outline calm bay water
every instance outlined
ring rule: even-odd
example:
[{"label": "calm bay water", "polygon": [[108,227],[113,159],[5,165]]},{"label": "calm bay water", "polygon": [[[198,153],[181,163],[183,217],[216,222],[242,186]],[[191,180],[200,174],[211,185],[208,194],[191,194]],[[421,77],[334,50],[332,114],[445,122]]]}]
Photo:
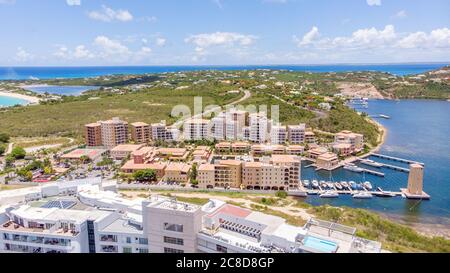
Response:
[{"label": "calm bay water", "polygon": [[15,98],[5,96],[1,96],[0,94],[0,107],[7,107],[17,105],[22,105],[28,103],[26,100]]},{"label": "calm bay water", "polygon": [[[388,129],[387,140],[378,153],[408,159],[425,163],[424,180],[424,191],[431,195],[431,200],[426,201],[416,200],[408,200],[400,197],[390,198],[375,198],[367,200],[357,200],[349,196],[341,196],[337,199],[322,199],[318,197],[308,197],[307,202],[314,204],[327,204],[339,206],[347,206],[370,209],[393,215],[405,221],[450,224],[450,102],[429,100],[403,100],[399,101],[387,100],[374,100],[369,102],[369,108],[361,110],[371,115],[385,114],[392,118],[377,120]],[[408,174],[384,168],[380,169],[387,175],[383,178],[371,175],[363,175],[340,169],[332,172],[331,176],[335,182],[342,180],[348,181],[353,180],[356,182],[371,181],[374,187],[381,187],[385,190],[397,191],[407,185]],[[302,179],[330,180],[330,172],[316,172],[311,168],[303,168]],[[398,162],[388,161],[373,157],[373,160],[409,168],[407,165]],[[378,168],[362,167],[381,171]]]},{"label": "calm bay water", "polygon": [[47,93],[51,94],[62,95],[71,96],[71,95],[75,96],[79,95],[85,91],[94,89],[98,89],[98,87],[92,86],[59,86],[43,85],[39,85],[37,86],[30,86],[24,87],[25,89],[41,94]]},{"label": "calm bay water", "polygon": [[317,72],[334,72],[357,71],[375,71],[386,72],[400,76],[411,74],[417,74],[436,69],[447,64],[442,63],[434,63],[430,64],[379,64],[357,65],[253,65],[231,66],[119,66],[97,67],[0,67],[0,80],[15,80],[38,79],[69,78],[79,78],[119,74],[138,74],[155,73],[204,70],[240,70],[263,69],[283,69],[296,71]]}]

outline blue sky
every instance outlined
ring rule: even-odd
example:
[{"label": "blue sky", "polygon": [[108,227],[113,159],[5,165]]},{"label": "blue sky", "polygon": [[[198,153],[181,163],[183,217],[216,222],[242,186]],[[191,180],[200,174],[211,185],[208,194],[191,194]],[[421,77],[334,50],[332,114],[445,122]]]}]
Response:
[{"label": "blue sky", "polygon": [[425,62],[450,62],[450,1],[446,0],[295,0],[108,0],[0,0],[0,65],[5,66],[21,65],[180,65],[283,64],[366,63]]}]

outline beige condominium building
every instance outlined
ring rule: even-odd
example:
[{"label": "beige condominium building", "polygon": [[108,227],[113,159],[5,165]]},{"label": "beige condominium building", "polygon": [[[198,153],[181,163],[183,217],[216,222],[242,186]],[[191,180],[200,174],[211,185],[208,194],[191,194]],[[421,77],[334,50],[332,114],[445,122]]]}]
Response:
[{"label": "beige condominium building", "polygon": [[288,142],[291,144],[300,144],[305,142],[305,133],[306,125],[304,124],[301,124],[297,125],[289,125],[288,128]]},{"label": "beige condominium building", "polygon": [[131,123],[131,139],[136,143],[147,143],[150,141],[151,137],[151,129],[149,124],[142,122],[134,122],[136,123]]},{"label": "beige condominium building", "polygon": [[269,163],[255,162],[245,162],[243,166],[242,175],[242,187],[246,189],[265,190],[282,190],[289,187],[289,173],[284,171],[286,170],[283,167],[274,165]]},{"label": "beige condominium building", "polygon": [[191,169],[191,165],[184,163],[171,163],[166,166],[164,180],[169,182],[186,183],[189,181],[189,177]]},{"label": "beige condominium building", "polygon": [[297,189],[299,186],[301,170],[301,158],[295,155],[272,155],[272,156],[269,162],[275,166],[282,167],[284,170],[285,177],[284,180],[284,184],[290,188]]},{"label": "beige condominium building", "polygon": [[340,132],[335,135],[335,144],[350,144],[351,146],[352,152],[358,152],[362,150],[364,146],[364,138],[362,134],[354,133],[350,131],[346,130]]},{"label": "beige condominium building", "polygon": [[128,142],[128,123],[119,119],[119,118],[115,117],[110,120],[104,121],[100,121],[101,127],[102,142],[103,146],[108,148],[112,148],[120,144],[124,144]]},{"label": "beige condominium building", "polygon": [[184,139],[189,141],[192,140],[202,140],[207,138],[208,134],[209,120],[201,119],[191,119],[184,122],[184,127],[183,125],[184,133]]},{"label": "beige condominium building", "polygon": [[101,125],[100,123],[91,123],[85,125],[85,141],[87,145],[87,146],[92,147],[102,146],[102,142]]},{"label": "beige condominium building", "polygon": [[198,172],[197,179],[201,188],[225,187],[225,188],[229,187],[236,188],[240,187],[242,178],[242,162],[237,160],[223,160],[216,164],[203,164],[198,167]]}]

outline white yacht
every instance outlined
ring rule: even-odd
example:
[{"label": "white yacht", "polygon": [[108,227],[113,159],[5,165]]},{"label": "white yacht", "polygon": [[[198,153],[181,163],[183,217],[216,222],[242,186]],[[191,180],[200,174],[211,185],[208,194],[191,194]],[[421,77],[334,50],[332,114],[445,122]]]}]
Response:
[{"label": "white yacht", "polygon": [[319,184],[317,180],[313,180],[312,183],[312,187],[314,188],[318,188],[319,186]]},{"label": "white yacht", "polygon": [[352,163],[348,163],[346,164],[345,164],[343,168],[347,170],[360,173],[363,172],[363,169],[359,167]]},{"label": "white yacht", "polygon": [[352,195],[353,198],[360,199],[370,199],[374,196],[371,193],[363,191],[359,191],[361,192],[358,192]]},{"label": "white yacht", "polygon": [[367,181],[363,183],[364,188],[365,188],[370,191],[371,190],[373,189],[372,184],[368,181]]},{"label": "white yacht", "polygon": [[337,182],[333,185],[339,190],[342,190],[343,188],[344,187],[340,184],[342,183]]},{"label": "white yacht", "polygon": [[362,163],[369,166],[380,168],[384,165],[382,164],[369,159],[363,159],[365,160],[361,160],[361,164]]},{"label": "white yacht", "polygon": [[305,180],[302,182],[304,187],[309,187],[310,185],[310,184],[309,180]]},{"label": "white yacht", "polygon": [[320,194],[320,197],[323,198],[335,198],[339,197],[339,194],[335,191],[325,191],[324,193]]}]

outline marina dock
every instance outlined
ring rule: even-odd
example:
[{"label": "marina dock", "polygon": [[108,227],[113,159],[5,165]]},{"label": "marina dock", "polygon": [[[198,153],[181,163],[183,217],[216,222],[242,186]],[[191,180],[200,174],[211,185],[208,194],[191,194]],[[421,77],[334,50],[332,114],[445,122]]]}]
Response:
[{"label": "marina dock", "polygon": [[386,159],[399,162],[410,164],[418,164],[424,166],[425,164],[420,162],[404,159],[396,157],[389,156],[376,153],[371,153],[368,155],[372,155],[372,156],[384,159]]},{"label": "marina dock", "polygon": [[409,173],[410,171],[409,169],[393,165],[383,163],[377,162],[383,165],[383,167],[384,167],[398,171]]}]

